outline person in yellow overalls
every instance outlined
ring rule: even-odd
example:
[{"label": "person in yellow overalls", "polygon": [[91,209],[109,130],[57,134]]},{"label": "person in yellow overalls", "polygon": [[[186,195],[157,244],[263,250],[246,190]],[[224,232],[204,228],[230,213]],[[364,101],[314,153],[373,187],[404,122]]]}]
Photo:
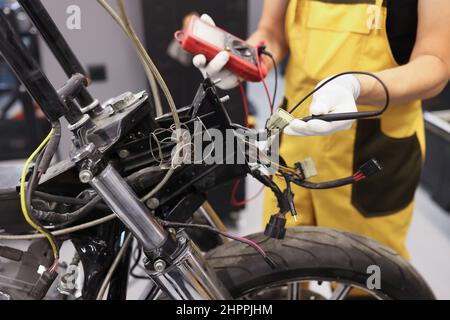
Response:
[{"label": "person in yellow overalls", "polygon": [[[350,176],[361,165],[372,158],[377,158],[384,168],[381,173],[356,185],[328,190],[308,190],[294,187],[295,203],[299,213],[299,222],[288,221],[289,226],[310,225],[336,228],[356,233],[377,240],[408,258],[405,240],[411,220],[415,191],[418,183],[425,154],[424,125],[420,100],[432,97],[441,92],[450,78],[450,1],[446,0],[289,0],[266,0],[258,30],[248,40],[253,46],[263,40],[278,63],[290,50],[290,56],[286,76],[284,108],[289,110],[323,80],[342,72],[351,71],[375,72],[386,84],[392,97],[392,107],[380,118],[375,119],[329,123],[317,120],[306,122],[297,119],[287,128],[282,138],[280,154],[290,166],[299,161],[310,157],[314,159],[319,175],[311,181],[328,181]],[[297,110],[294,114],[296,118],[322,114],[371,110],[384,104],[385,96],[382,86],[373,79],[362,75],[348,75],[336,79],[315,94],[310,103]],[[223,52],[208,64],[202,55],[194,57],[194,65],[211,77],[223,79],[220,85],[224,89],[234,88],[238,79],[224,68],[230,56]],[[265,203],[265,219],[278,212],[277,203],[271,192],[267,192]],[[214,23],[207,15],[201,17]],[[282,186],[282,181],[274,177],[276,182]]]}]

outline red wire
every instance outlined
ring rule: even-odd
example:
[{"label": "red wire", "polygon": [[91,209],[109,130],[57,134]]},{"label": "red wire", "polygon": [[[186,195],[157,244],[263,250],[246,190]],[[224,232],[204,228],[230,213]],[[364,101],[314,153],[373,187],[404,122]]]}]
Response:
[{"label": "red wire", "polygon": [[[256,200],[262,193],[265,189],[263,186],[257,194],[250,198],[245,200],[240,201],[236,200],[236,194],[241,183],[241,179],[237,179],[232,189],[231,198],[231,204],[236,207],[240,207],[245,205],[252,201]],[[257,51],[256,58],[257,65],[261,80],[263,84],[268,99],[271,115],[273,112],[273,106],[267,84],[266,83],[264,77],[262,73],[260,60],[258,52],[260,47],[265,44],[262,43],[256,47]],[[248,103],[246,95],[245,90],[241,81],[239,81],[240,88],[243,99],[244,107],[246,118],[246,125],[248,128],[248,118],[249,114],[248,107]]]},{"label": "red wire", "polygon": [[56,259],[54,262],[54,263],[50,270],[52,271],[50,272],[57,272],[58,270],[59,263],[59,259]]},{"label": "red wire", "polygon": [[362,172],[358,172],[354,174],[354,178],[356,182],[358,182],[366,178],[366,177]]},{"label": "red wire", "polygon": [[251,198],[240,201],[236,200],[236,194],[241,184],[241,179],[237,179],[232,189],[231,198],[231,204],[236,207],[240,207],[245,205],[255,200],[261,195],[265,188],[263,187],[257,194],[252,197]]},{"label": "red wire", "polygon": [[243,101],[245,116],[245,126],[248,127],[249,125],[249,108],[246,94],[245,89],[242,82],[239,79],[239,85]]},{"label": "red wire", "polygon": [[267,254],[261,246],[255,242],[247,238],[238,236],[228,233],[226,234],[230,236],[230,237],[246,243],[251,246],[252,246],[265,257],[267,257]]},{"label": "red wire", "polygon": [[269,90],[264,77],[262,73],[261,67],[261,63],[259,55],[259,51],[260,47],[264,46],[264,43],[260,43],[256,48],[257,52],[256,57],[256,61],[260,77],[262,83],[264,87],[268,100],[271,114],[273,114],[273,104],[271,100],[271,96],[270,95]]}]

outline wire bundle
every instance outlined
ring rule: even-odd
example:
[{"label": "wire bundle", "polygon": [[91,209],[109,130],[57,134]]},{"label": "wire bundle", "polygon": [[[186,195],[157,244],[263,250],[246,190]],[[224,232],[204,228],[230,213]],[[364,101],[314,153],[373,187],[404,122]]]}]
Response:
[{"label": "wire bundle", "polygon": [[55,131],[53,128],[49,134],[40,145],[32,154],[27,160],[21,174],[20,191],[20,203],[23,215],[28,224],[45,237],[48,241],[51,247],[54,258],[54,263],[50,269],[52,272],[56,272],[58,266],[59,258],[59,249],[57,245],[56,241],[53,235],[49,232],[37,221],[31,216],[29,212],[30,208],[30,204],[27,200],[27,193],[26,191],[30,191],[28,195],[29,198],[32,189],[32,182],[37,183],[40,177],[37,166],[40,161],[37,162],[33,171],[33,174],[27,190],[26,189],[26,177],[30,164],[38,157],[39,160],[42,160],[43,155],[42,151],[44,150],[51,139]]}]

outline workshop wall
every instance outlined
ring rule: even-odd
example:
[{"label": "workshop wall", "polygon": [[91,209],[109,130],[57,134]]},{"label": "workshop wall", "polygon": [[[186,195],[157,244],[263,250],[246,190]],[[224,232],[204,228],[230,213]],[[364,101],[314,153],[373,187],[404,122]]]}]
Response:
[{"label": "workshop wall", "polygon": [[[95,1],[77,0],[42,0],[44,4],[72,48],[84,66],[106,66],[106,81],[94,82],[90,88],[93,95],[101,101],[129,90],[136,91],[146,89],[146,77],[133,48],[123,33],[107,13]],[[43,68],[55,87],[60,87],[67,79],[46,45],[41,41]],[[125,1],[129,16],[138,34],[142,37],[143,19],[141,12],[141,0]],[[78,5],[81,10],[81,30],[69,30],[66,26],[66,22],[70,15],[66,12],[70,5]]]},{"label": "workshop wall", "polygon": [[[87,71],[91,68],[105,67],[105,80],[94,81],[89,89],[93,96],[101,101],[117,96],[126,91],[136,92],[147,89],[146,77],[133,47],[122,31],[112,19],[96,1],[76,0],[44,0],[42,1],[69,44]],[[40,43],[43,68],[53,85],[58,88],[68,79],[42,39],[41,39]],[[129,17],[139,37],[143,39],[143,25],[142,6],[140,0],[125,1]],[[69,7],[74,5],[79,6],[81,15],[80,19],[81,23],[80,29],[70,30],[67,26],[67,21],[70,15],[67,11]],[[63,131],[63,141],[59,154],[64,158],[70,150],[70,143],[68,143],[68,134]]]}]

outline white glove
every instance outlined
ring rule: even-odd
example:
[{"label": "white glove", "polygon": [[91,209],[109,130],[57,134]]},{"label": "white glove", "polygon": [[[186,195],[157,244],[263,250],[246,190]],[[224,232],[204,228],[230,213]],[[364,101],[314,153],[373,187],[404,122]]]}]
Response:
[{"label": "white glove", "polygon": [[[206,57],[201,54],[197,55],[193,58],[193,62],[194,66],[198,68],[206,79],[208,76],[213,81],[222,80],[216,85],[220,88],[224,90],[229,90],[235,88],[239,83],[239,78],[229,70],[224,69],[230,58],[229,53],[225,51],[222,51],[212,60],[208,63]],[[204,21],[215,26],[215,23],[211,17],[207,14],[203,14],[200,19]]]},{"label": "white glove", "polygon": [[[342,113],[357,112],[356,100],[359,98],[361,87],[359,80],[354,75],[345,75],[335,79],[326,85],[314,94],[312,103],[310,107],[310,111],[311,115],[337,114]],[[354,120],[339,121],[333,122],[328,122],[320,120],[313,120],[306,122],[298,119],[294,119],[289,126],[285,128],[284,133],[293,136],[320,136],[332,134],[341,131],[351,129]]]}]

